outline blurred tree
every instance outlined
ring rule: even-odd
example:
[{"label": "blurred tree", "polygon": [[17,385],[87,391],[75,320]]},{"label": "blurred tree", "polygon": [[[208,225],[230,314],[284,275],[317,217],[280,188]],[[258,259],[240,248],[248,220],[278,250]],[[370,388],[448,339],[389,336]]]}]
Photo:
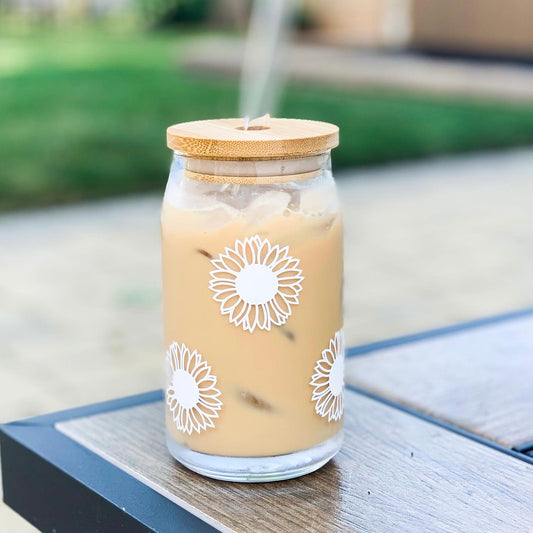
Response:
[{"label": "blurred tree", "polygon": [[293,27],[301,32],[305,32],[314,30],[319,27],[319,21],[316,15],[310,7],[306,4],[301,4],[295,11],[293,23]]},{"label": "blurred tree", "polygon": [[209,13],[211,5],[211,0],[137,0],[143,20],[150,28],[163,28],[178,25],[195,25],[205,22]]}]

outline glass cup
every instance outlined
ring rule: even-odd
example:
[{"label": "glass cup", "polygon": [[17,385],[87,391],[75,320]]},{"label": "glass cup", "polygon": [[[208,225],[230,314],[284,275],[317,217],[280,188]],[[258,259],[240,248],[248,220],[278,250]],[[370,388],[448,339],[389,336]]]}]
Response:
[{"label": "glass cup", "polygon": [[[182,124],[169,128],[169,145],[175,151],[162,209],[162,250],[166,380],[165,398],[168,451],[183,465],[205,476],[232,481],[273,481],[300,476],[318,469],[336,454],[342,443],[344,373],[344,344],[342,326],[343,235],[337,193],[330,167],[330,149],[337,144],[337,127],[309,121],[284,121],[298,124],[300,137],[310,139],[320,125],[332,134],[316,146],[322,151],[302,154],[287,142],[282,152],[278,146],[272,147],[271,136],[295,135],[292,130],[279,133],[276,119],[272,119],[267,133],[237,127],[243,121],[224,121],[224,127],[237,137],[240,148],[226,148],[218,130],[212,132],[213,121]],[[199,148],[219,143],[215,154],[198,153]],[[195,142],[191,143],[189,124],[194,124]]]}]

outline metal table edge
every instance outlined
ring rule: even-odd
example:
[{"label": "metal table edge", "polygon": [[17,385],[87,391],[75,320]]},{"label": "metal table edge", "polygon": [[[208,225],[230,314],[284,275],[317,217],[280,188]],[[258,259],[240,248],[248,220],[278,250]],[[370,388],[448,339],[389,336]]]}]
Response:
[{"label": "metal table edge", "polygon": [[422,332],[393,338],[348,348],[346,356],[351,357],[369,354],[381,350],[401,345],[415,342],[431,338],[457,333],[506,321],[526,317],[533,314],[533,307],[529,307],[524,309],[491,316],[459,323],[444,327],[427,330]]},{"label": "metal table edge", "polygon": [[179,531],[199,533],[216,531],[213,527],[159,494],[130,475],[61,433],[54,426],[58,422],[151,403],[162,400],[162,390],[146,393],[10,423],[0,425],[0,456],[2,472],[3,498],[6,504],[41,531],[53,531],[86,532],[88,527],[99,533],[125,531],[129,533],[154,531],[159,532]]}]

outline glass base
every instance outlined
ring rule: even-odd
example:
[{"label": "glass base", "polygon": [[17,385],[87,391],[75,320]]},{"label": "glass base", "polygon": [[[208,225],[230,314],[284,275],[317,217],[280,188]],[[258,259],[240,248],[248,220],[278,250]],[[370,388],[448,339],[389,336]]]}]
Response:
[{"label": "glass base", "polygon": [[336,436],[313,447],[308,449],[284,455],[261,457],[227,457],[196,452],[177,443],[167,434],[167,446],[172,456],[182,464],[191,470],[207,477],[228,481],[253,483],[277,481],[299,477],[310,473],[325,465],[341,448],[343,437],[342,430]]}]

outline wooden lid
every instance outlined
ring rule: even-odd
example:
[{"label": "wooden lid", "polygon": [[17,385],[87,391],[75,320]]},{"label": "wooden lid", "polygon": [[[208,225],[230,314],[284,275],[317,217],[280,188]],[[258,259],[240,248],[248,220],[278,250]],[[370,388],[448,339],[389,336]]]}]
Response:
[{"label": "wooden lid", "polygon": [[328,123],[308,120],[273,118],[254,120],[244,131],[244,119],[222,119],[188,122],[170,126],[167,130],[167,146],[172,149],[194,157],[214,159],[251,159],[296,157],[319,153],[336,147],[339,142],[339,131],[337,126]]}]

